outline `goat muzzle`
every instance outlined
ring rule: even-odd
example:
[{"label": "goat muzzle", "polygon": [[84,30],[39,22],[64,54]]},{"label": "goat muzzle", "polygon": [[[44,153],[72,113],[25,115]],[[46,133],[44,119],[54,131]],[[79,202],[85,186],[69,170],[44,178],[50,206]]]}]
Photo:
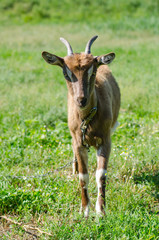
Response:
[{"label": "goat muzzle", "polygon": [[85,107],[87,103],[87,98],[83,97],[78,97],[77,100],[77,102],[80,108]]}]

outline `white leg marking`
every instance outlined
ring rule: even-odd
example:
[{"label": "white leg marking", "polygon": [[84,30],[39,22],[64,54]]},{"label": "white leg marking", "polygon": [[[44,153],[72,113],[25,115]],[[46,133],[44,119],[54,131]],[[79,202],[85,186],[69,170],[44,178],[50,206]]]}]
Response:
[{"label": "white leg marking", "polygon": [[100,195],[100,188],[102,187],[101,182],[101,178],[103,177],[107,177],[107,171],[104,169],[100,169],[96,171],[96,179],[98,190],[98,195],[96,203],[96,211],[99,215],[100,214],[102,213],[100,204],[99,203],[98,199]]},{"label": "white leg marking", "polygon": [[104,168],[97,170],[96,173],[96,180],[98,188],[101,187],[101,183],[100,179],[103,177],[106,177],[107,176],[107,172],[106,169],[102,169]]},{"label": "white leg marking", "polygon": [[[87,206],[85,207],[84,212],[84,216],[87,217],[89,216],[89,212],[90,200],[89,201],[89,202]],[[83,209],[82,204],[81,202],[81,205],[79,213],[82,214]]]},{"label": "white leg marking", "polygon": [[84,216],[87,218],[89,215],[89,205],[91,204],[88,204],[85,209],[84,212]]},{"label": "white leg marking", "polygon": [[88,187],[89,179],[89,174],[85,174],[79,173],[79,180],[81,180],[85,182],[86,184],[84,188],[87,188]]},{"label": "white leg marking", "polygon": [[98,200],[97,198],[96,204],[96,208],[95,206],[96,212],[97,214],[101,214],[102,213],[101,208],[99,204]]},{"label": "white leg marking", "polygon": [[113,134],[113,133],[119,125],[120,125],[118,121],[117,120],[115,124],[111,129],[111,134]]}]

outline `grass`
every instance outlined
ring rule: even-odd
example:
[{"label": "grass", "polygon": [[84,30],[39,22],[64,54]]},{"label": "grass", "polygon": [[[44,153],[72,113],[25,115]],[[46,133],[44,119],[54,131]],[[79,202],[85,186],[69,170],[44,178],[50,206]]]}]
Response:
[{"label": "grass", "polygon": [[31,1],[24,0],[20,1],[16,0],[1,0],[0,7],[0,23],[5,24],[7,20],[12,20],[12,23],[16,23],[20,24],[27,23],[37,23],[41,22],[50,23],[50,22],[66,24],[72,22],[77,23],[81,22],[90,24],[92,22],[95,26],[99,22],[103,24],[104,22],[107,26],[107,28],[114,29],[123,29],[127,30],[129,29],[133,30],[140,29],[150,29],[158,33],[159,21],[159,0],[150,1],[148,0],[138,1],[140,0],[129,0],[125,2],[124,0],[120,0],[116,2],[109,0],[106,1],[102,0],[98,1],[84,0],[83,1],[77,0],[63,0],[59,1],[49,0],[29,0]]},{"label": "grass", "polygon": [[[1,218],[0,232],[2,239],[36,239],[35,235],[42,239],[150,239],[157,240],[159,235],[159,166],[158,157],[159,123],[158,119],[159,107],[159,73],[158,62],[159,36],[155,26],[150,24],[145,28],[140,21],[136,21],[139,27],[135,29],[126,27],[125,22],[119,29],[116,20],[112,21],[110,27],[109,22],[103,23],[98,19],[97,23],[91,22],[68,23],[64,25],[45,21],[24,23],[24,18],[19,25],[14,14],[18,8],[14,5],[14,9],[10,8],[12,23],[8,20],[9,12],[5,12],[6,22],[0,26],[1,37],[0,42],[0,59],[1,64],[0,87],[0,166],[1,173],[0,180],[0,215],[4,215],[10,219],[28,226],[33,226],[53,235],[51,237],[45,233],[41,234],[36,230],[25,228]],[[45,50],[64,57],[66,50],[58,38],[62,36],[70,41],[74,50],[78,52],[83,51],[89,38],[96,34],[100,36],[92,46],[92,54],[99,55],[112,51],[116,52],[116,58],[110,67],[118,82],[121,90],[122,102],[119,119],[120,125],[112,138],[112,149],[109,164],[106,196],[107,202],[107,216],[102,219],[98,219],[95,214],[95,205],[97,190],[95,181],[96,161],[96,153],[92,148],[89,154],[89,167],[90,177],[89,190],[91,201],[90,217],[87,221],[79,215],[80,201],[80,189],[78,176],[73,176],[71,166],[54,173],[54,170],[66,164],[72,160],[72,154],[71,139],[67,125],[67,91],[65,82],[60,69],[47,65],[43,60],[40,53]],[[41,175],[46,173],[53,170],[53,173],[43,178],[17,179],[8,176],[24,176]],[[128,25],[133,26],[133,20],[130,16]],[[118,17],[113,13],[114,19]],[[139,6],[138,11],[143,9]]]}]

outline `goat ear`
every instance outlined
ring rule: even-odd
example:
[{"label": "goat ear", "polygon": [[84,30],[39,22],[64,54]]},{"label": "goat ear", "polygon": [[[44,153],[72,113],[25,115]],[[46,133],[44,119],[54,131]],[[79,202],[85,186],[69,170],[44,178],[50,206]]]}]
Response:
[{"label": "goat ear", "polygon": [[50,53],[44,51],[43,53],[42,51],[42,56],[46,62],[52,65],[57,65],[61,67],[63,67],[64,60],[63,59],[63,58],[57,56]]},{"label": "goat ear", "polygon": [[108,53],[108,54],[100,56],[96,58],[99,65],[105,64],[109,64],[113,61],[115,57],[115,53]]}]

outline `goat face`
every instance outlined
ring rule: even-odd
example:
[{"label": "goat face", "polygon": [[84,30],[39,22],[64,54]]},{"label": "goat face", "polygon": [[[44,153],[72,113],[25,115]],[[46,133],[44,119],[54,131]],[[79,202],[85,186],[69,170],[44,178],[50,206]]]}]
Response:
[{"label": "goat face", "polygon": [[89,102],[90,97],[93,92],[95,81],[96,72],[98,67],[99,66],[103,64],[108,64],[114,59],[115,55],[114,53],[111,53],[97,57],[94,57],[90,54],[80,53],[82,54],[72,54],[71,56],[67,56],[63,58],[57,56],[49,53],[47,52],[43,52],[42,55],[46,62],[53,65],[57,65],[61,67],[63,69],[63,73],[65,78],[66,79],[69,92],[72,96],[76,104],[79,108],[84,108]]},{"label": "goat face", "polygon": [[89,99],[93,91],[94,87],[95,78],[97,67],[97,61],[93,57],[91,54],[86,54],[82,53],[80,54],[73,54],[72,56],[68,56],[63,59],[65,63],[63,67],[63,71],[66,81],[67,79],[67,84],[69,92],[73,97],[75,103],[79,108],[83,108],[86,107],[89,102]]},{"label": "goat face", "polygon": [[93,57],[91,53],[90,52],[90,48],[93,42],[97,37],[98,36],[95,36],[88,42],[84,53],[77,54],[76,52],[74,55],[70,45],[66,40],[62,38],[60,39],[66,46],[68,50],[68,54],[66,57],[62,58],[47,52],[43,52],[42,55],[46,62],[53,65],[57,65],[61,67],[63,69],[63,73],[65,78],[66,79],[69,92],[72,96],[76,105],[80,108],[82,108],[86,107],[89,102],[89,101],[94,89],[95,79],[97,68],[99,66],[103,64],[108,64],[114,59],[115,55],[114,53],[111,53],[97,57]]}]

